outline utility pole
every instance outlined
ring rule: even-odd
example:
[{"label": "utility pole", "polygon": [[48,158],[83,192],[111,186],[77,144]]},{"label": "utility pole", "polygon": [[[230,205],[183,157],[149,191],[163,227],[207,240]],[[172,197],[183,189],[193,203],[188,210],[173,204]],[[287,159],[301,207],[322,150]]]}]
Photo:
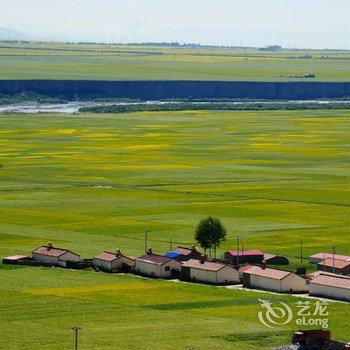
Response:
[{"label": "utility pole", "polygon": [[78,327],[72,327],[73,332],[74,330],[75,336],[75,350],[78,350],[78,332],[82,329]]},{"label": "utility pole", "polygon": [[173,240],[171,236],[170,241],[170,251],[174,250],[173,249]]},{"label": "utility pole", "polygon": [[300,258],[302,264],[303,262],[303,241],[300,241]]},{"label": "utility pole", "polygon": [[144,234],[145,236],[144,235],[145,244],[145,253],[147,253],[148,247],[148,232],[146,229]]}]

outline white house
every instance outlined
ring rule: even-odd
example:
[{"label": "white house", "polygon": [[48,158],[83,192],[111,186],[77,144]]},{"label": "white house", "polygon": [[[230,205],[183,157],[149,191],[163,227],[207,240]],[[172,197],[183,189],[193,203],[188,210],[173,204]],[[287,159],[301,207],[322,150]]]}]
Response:
[{"label": "white house", "polygon": [[309,256],[309,262],[314,264],[318,264],[325,260],[326,259],[332,259],[345,261],[350,262],[350,256],[339,255],[335,254],[323,253],[319,253]]},{"label": "white house", "polygon": [[341,276],[332,274],[322,273],[318,273],[310,282],[310,295],[328,298],[342,300],[350,302],[350,278],[345,276]]},{"label": "white house", "polygon": [[307,292],[309,288],[308,287],[307,280],[296,274],[292,272],[288,271],[281,270],[262,267],[256,266],[246,266],[242,268],[243,276],[243,286],[250,288],[260,289],[264,290],[277,292],[282,293],[298,293]]},{"label": "white house", "polygon": [[115,253],[105,251],[101,253],[94,257],[93,262],[93,266],[98,268],[104,271],[115,272],[129,271],[133,269],[135,265],[135,259],[131,257],[124,256],[118,249]]},{"label": "white house", "polygon": [[66,267],[68,262],[81,262],[81,256],[69,250],[60,248],[53,247],[50,243],[46,246],[42,246],[35,249],[32,253],[32,258],[33,260],[41,263],[46,264],[54,265],[62,267]]},{"label": "white house", "polygon": [[221,263],[205,261],[204,259],[199,260],[191,259],[191,260],[183,262],[182,266],[181,275],[181,279],[185,280],[189,280],[207,283],[216,284],[235,284],[240,283],[239,272],[233,267],[229,265]]},{"label": "white house", "polygon": [[161,255],[153,254],[150,249],[146,254],[140,257],[135,260],[135,266],[134,271],[139,274],[153,277],[164,278],[169,278],[178,276],[181,270],[181,262],[171,259]]}]

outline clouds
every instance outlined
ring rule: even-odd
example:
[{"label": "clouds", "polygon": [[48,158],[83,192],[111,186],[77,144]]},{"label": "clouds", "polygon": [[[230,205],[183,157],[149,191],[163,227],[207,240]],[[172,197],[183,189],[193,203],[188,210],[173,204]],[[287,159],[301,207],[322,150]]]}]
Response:
[{"label": "clouds", "polygon": [[4,26],[13,28],[40,38],[53,39],[119,41],[122,36],[128,41],[170,41],[177,40],[187,42],[216,43],[232,45],[254,45],[261,46],[272,43],[280,43],[285,46],[345,48],[350,48],[348,41],[350,26],[350,4],[348,0],[336,0],[331,2],[327,0],[216,0],[105,0],[0,0],[0,23]]}]

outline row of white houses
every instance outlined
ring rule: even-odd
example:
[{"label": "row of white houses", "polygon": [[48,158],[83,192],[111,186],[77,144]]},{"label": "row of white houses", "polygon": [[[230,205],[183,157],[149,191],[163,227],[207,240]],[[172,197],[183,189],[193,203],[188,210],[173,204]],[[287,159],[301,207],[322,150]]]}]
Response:
[{"label": "row of white houses", "polygon": [[[91,265],[96,269],[108,272],[133,272],[137,274],[151,277],[167,279],[172,278],[179,278],[185,281],[223,285],[243,283],[243,287],[282,293],[308,293],[314,296],[350,301],[350,277],[322,271],[303,276],[290,271],[270,268],[265,264],[255,265],[245,265],[240,269],[230,264],[219,262],[207,261],[195,248],[178,247],[165,255],[154,254],[150,248],[145,254],[137,258],[123,255],[120,251],[110,252],[105,251],[95,256]],[[71,267],[84,261],[79,255],[69,250],[55,247],[50,244],[39,247],[34,250],[31,257],[21,255],[4,258],[3,262],[12,263],[19,261],[31,260],[38,264],[63,267]],[[318,257],[313,257],[315,263],[319,263]],[[345,260],[350,257],[340,257]]]}]

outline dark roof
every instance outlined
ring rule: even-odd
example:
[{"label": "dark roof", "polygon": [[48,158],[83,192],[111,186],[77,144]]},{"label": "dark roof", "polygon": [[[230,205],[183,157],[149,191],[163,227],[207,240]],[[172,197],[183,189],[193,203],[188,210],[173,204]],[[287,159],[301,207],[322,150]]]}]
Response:
[{"label": "dark roof", "polygon": [[257,266],[252,266],[249,268],[244,267],[244,271],[242,272],[249,274],[257,276],[269,278],[274,279],[281,280],[293,273],[289,271],[280,270],[276,269],[264,268]]},{"label": "dark roof", "polygon": [[168,262],[172,260],[162,255],[160,255],[151,253],[147,253],[136,259],[138,260],[147,262],[158,265],[163,265]]},{"label": "dark roof", "polygon": [[55,257],[59,257],[68,252],[69,252],[78,256],[80,256],[77,254],[72,252],[72,251],[66,249],[51,247],[53,246],[42,246],[37,248],[32,252],[34,253],[49,256]]},{"label": "dark roof", "polygon": [[228,253],[232,256],[250,256],[263,255],[263,252],[260,250],[245,250],[243,251],[239,250],[237,254],[237,250],[230,250],[226,253]]},{"label": "dark roof", "polygon": [[182,266],[192,268],[216,272],[229,265],[224,264],[217,262],[212,262],[206,261],[202,262],[198,260],[194,259],[189,259],[191,260],[182,263]]}]

